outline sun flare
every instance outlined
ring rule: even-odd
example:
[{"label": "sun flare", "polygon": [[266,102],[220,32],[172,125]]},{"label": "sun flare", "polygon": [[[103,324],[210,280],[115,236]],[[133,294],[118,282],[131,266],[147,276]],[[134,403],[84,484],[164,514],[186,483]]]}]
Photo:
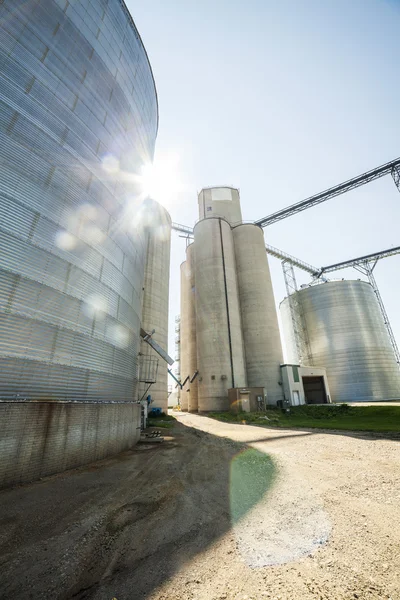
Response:
[{"label": "sun flare", "polygon": [[148,163],[143,166],[139,181],[144,195],[157,201],[165,207],[168,208],[176,202],[177,196],[182,189],[182,183],[179,176],[179,157],[175,154],[170,154],[163,157],[157,157],[153,163]]}]

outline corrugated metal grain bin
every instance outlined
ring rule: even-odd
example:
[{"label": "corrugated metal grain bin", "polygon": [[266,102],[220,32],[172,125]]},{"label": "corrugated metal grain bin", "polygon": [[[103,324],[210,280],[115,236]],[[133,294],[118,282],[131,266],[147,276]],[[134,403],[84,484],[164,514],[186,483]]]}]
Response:
[{"label": "corrugated metal grain bin", "polygon": [[[396,399],[400,399],[400,374],[390,341],[374,291],[369,283],[361,281],[343,281],[329,282],[305,288],[297,292],[302,313],[310,344],[310,354],[303,360],[306,365],[325,367],[333,401],[338,402],[356,401],[360,402]],[[281,312],[289,356],[295,356],[293,345],[293,337],[288,298],[281,303]]]}]

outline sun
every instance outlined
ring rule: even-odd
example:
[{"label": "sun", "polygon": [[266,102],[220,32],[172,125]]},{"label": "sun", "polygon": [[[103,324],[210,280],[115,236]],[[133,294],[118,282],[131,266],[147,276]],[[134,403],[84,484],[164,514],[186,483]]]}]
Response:
[{"label": "sun", "polygon": [[177,196],[182,189],[182,185],[179,173],[179,157],[175,154],[171,153],[164,156],[157,156],[153,163],[146,163],[142,168],[139,180],[143,194],[147,197],[154,199],[168,209],[177,202]]}]

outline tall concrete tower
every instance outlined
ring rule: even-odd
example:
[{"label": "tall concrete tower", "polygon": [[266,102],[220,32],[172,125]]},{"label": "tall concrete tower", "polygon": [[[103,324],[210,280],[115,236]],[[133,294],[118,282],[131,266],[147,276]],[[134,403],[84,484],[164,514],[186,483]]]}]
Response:
[{"label": "tall concrete tower", "polygon": [[267,394],[267,402],[274,405],[284,397],[280,383],[280,366],[283,361],[283,355],[276,308],[263,232],[261,228],[253,224],[243,224],[233,228],[233,236],[235,251],[239,296],[246,361],[247,382],[250,387],[265,387]]},{"label": "tall concrete tower", "polygon": [[187,301],[188,307],[187,312],[188,334],[188,373],[192,381],[188,381],[188,412],[198,412],[198,378],[194,376],[197,369],[197,339],[196,316],[196,297],[194,244],[190,244],[186,250],[186,259],[188,283],[188,292]]},{"label": "tall concrete tower", "polygon": [[[190,279],[186,259],[180,266],[180,336],[181,354],[180,369],[181,381],[184,382],[189,374],[189,357],[191,346],[190,342],[188,338],[189,334],[189,324],[188,320],[189,316],[189,307]],[[188,394],[187,390],[188,386],[185,384],[181,390],[180,395],[180,402],[181,410],[186,411],[188,410]]]},{"label": "tall concrete tower", "polygon": [[[182,354],[186,355],[192,374],[198,369],[198,410],[202,412],[228,409],[228,389],[234,387],[265,387],[269,404],[276,404],[283,396],[280,380],[280,365],[283,359],[277,316],[263,233],[256,225],[242,223],[239,190],[228,186],[202,189],[198,197],[200,221],[194,227],[194,244],[189,246],[185,265],[192,264],[190,285],[186,274],[183,284],[185,288],[182,298],[182,316],[188,320],[189,288],[193,291],[195,300],[189,338],[182,336]],[[196,357],[193,347],[197,347],[197,364]]]},{"label": "tall concrete tower", "polygon": [[222,218],[215,217],[204,219],[197,223],[194,229],[196,304],[197,368],[199,372],[198,397],[198,411],[226,410],[228,406],[227,392],[229,388],[246,386],[246,378],[244,353],[233,237],[230,225]]},{"label": "tall concrete tower", "polygon": [[212,187],[202,189],[198,195],[199,215],[199,219],[218,217],[222,217],[232,225],[238,224],[242,222],[242,216],[241,211],[239,190],[231,187]]}]

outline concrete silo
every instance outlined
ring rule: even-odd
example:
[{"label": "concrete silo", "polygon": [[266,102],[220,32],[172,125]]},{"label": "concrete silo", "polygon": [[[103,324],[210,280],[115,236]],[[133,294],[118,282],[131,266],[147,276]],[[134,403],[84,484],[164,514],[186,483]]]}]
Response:
[{"label": "concrete silo", "polygon": [[246,375],[235,258],[232,231],[228,222],[216,217],[199,220],[194,229],[196,300],[197,364],[199,372],[198,395],[198,411],[224,410],[228,408],[227,392],[229,388],[246,386]]},{"label": "concrete silo", "polygon": [[[188,341],[187,345],[188,355],[188,373],[192,379],[197,369],[197,347],[196,324],[195,289],[195,261],[194,244],[190,244],[186,250],[187,286],[187,311],[188,333]],[[198,412],[198,379],[197,377],[191,383],[187,381],[188,397],[188,412]]]},{"label": "concrete silo", "polygon": [[[400,399],[400,375],[391,344],[374,291],[369,283],[361,281],[347,281],[341,280],[307,287],[297,292],[298,303],[302,310],[303,320],[308,336],[310,353],[304,362],[312,366],[325,367],[333,401],[338,402],[356,401],[360,402],[396,399]],[[281,310],[286,342],[289,347],[288,351],[295,355],[291,347],[294,339],[288,298],[281,303]]]},{"label": "concrete silo", "polygon": [[[189,293],[190,283],[188,275],[187,263],[185,260],[180,267],[180,279],[181,283],[180,304],[180,342],[181,346],[180,363],[180,379],[182,383],[185,380],[189,373],[188,351],[189,343],[188,330],[189,332],[188,321]],[[182,411],[188,411],[188,398],[187,385],[185,384],[180,393],[180,405]]]},{"label": "concrete silo", "polygon": [[[169,275],[171,228],[171,219],[167,210],[155,201],[151,201],[149,205],[151,220],[148,227],[148,238],[144,284],[141,327],[148,333],[155,331],[152,337],[164,350],[168,349],[168,318],[169,296]],[[144,357],[148,357],[158,361],[157,380],[148,391],[152,398],[154,407],[160,407],[164,413],[168,411],[168,365],[146,342],[141,341],[141,353]],[[143,384],[140,385],[141,392],[140,397],[144,392]]]},{"label": "concrete silo", "polygon": [[283,399],[282,387],[279,383],[281,378],[280,365],[283,361],[282,349],[276,309],[270,273],[263,232],[261,228],[252,224],[243,224],[233,228],[233,236],[235,252],[238,284],[246,363],[247,381],[248,387],[264,387],[266,391],[268,404],[274,404]]},{"label": "concrete silo", "polygon": [[231,225],[241,223],[242,219],[239,190],[231,187],[211,187],[202,189],[198,195],[199,217],[201,219],[220,217],[228,221]]}]

